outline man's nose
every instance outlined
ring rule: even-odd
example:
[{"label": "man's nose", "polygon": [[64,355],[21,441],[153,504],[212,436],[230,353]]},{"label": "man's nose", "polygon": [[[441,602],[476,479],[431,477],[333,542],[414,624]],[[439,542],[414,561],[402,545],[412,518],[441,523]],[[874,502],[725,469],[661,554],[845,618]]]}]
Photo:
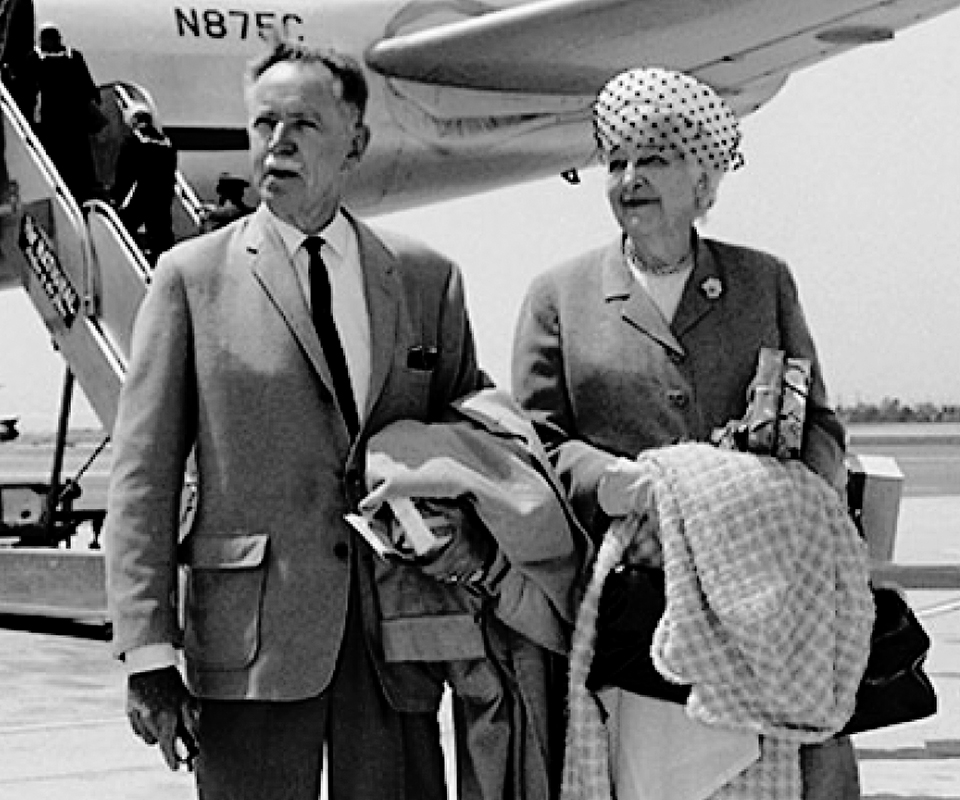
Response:
[{"label": "man's nose", "polygon": [[295,144],[290,135],[291,126],[285,122],[279,120],[272,130],[268,145],[271,152],[288,153],[295,149]]}]

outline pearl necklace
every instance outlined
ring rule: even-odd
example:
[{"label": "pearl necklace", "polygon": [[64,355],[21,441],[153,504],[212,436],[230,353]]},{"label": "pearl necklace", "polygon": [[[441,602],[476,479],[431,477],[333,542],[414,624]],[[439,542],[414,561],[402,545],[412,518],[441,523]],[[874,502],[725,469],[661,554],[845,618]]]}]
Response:
[{"label": "pearl necklace", "polygon": [[660,262],[648,263],[642,260],[636,251],[635,245],[630,237],[625,237],[623,248],[623,255],[629,266],[641,272],[658,276],[664,276],[678,273],[691,266],[694,257],[692,249],[688,251],[681,259],[673,263],[666,263]]}]

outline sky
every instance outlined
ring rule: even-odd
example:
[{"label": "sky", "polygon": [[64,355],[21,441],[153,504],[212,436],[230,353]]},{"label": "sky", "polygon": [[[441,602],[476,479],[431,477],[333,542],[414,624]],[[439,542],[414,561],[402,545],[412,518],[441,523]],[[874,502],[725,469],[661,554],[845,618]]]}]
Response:
[{"label": "sky", "polygon": [[[766,250],[784,259],[793,271],[810,328],[816,340],[832,402],[849,405],[895,397],[904,402],[960,403],[960,53],[960,10],[901,32],[893,42],[864,47],[795,74],[767,105],[741,122],[746,167],[724,178],[716,206],[699,226],[701,234]],[[526,286],[536,274],[578,253],[611,240],[618,233],[604,195],[604,173],[597,168],[583,173],[581,185],[571,186],[558,177],[377,218],[376,223],[420,238],[453,258],[463,269],[481,362],[501,386],[508,387],[513,327]],[[23,430],[55,429],[64,367],[24,292],[0,293],[0,414],[19,414]],[[72,425],[95,428],[97,420],[81,395],[75,402]]]}]

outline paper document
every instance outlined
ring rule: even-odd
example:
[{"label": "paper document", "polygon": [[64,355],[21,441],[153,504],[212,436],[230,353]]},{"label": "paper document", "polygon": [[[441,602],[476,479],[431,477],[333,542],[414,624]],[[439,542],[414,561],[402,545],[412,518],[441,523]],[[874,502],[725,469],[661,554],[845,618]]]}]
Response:
[{"label": "paper document", "polygon": [[407,498],[400,498],[387,501],[398,525],[375,525],[364,515],[353,513],[346,514],[345,519],[367,542],[381,558],[388,560],[398,559],[411,561],[432,554],[444,546],[451,539],[451,534],[437,535],[434,530],[450,530],[450,522],[442,516],[423,516],[413,501]]}]

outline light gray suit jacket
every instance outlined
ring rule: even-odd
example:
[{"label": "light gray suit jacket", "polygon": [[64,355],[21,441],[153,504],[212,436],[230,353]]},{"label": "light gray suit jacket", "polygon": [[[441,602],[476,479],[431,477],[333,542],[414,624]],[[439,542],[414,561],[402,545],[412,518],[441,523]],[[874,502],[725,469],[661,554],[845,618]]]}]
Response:
[{"label": "light gray suit jacket", "polygon": [[[417,243],[373,231],[356,220],[372,340],[371,386],[358,437],[352,442],[335,399],[329,370],[295,272],[276,232],[262,210],[216,232],[183,243],[162,256],[135,325],[131,361],[118,412],[106,527],[108,594],[116,654],[157,642],[183,642],[189,686],[203,697],[279,700],[303,698],[322,691],[331,679],[344,629],[353,559],[359,561],[359,589],[366,615],[375,615],[366,549],[342,518],[365,493],[362,476],[365,437],[400,418],[433,419],[453,400],[483,385],[464,302],[461,275],[452,263]],[[177,537],[183,470],[194,451],[200,487],[195,518],[182,543]],[[178,565],[184,565],[183,619],[178,618]],[[366,629],[376,636],[377,620],[366,619]]]},{"label": "light gray suit jacket", "polygon": [[513,391],[520,405],[530,414],[549,449],[582,522],[598,536],[608,523],[596,504],[596,487],[607,466],[618,456],[632,458],[644,450],[684,440],[707,440],[712,430],[744,415],[761,347],[780,348],[789,356],[811,358],[813,378],[808,404],[803,461],[834,485],[842,483],[844,430],[827,403],[826,392],[812,337],[805,322],[794,281],[784,262],[753,249],[697,238],[696,265],[684,289],[674,320],[669,325],[623,263],[620,241],[582,255],[537,277],[533,282],[522,306],[515,335],[512,370]]}]

